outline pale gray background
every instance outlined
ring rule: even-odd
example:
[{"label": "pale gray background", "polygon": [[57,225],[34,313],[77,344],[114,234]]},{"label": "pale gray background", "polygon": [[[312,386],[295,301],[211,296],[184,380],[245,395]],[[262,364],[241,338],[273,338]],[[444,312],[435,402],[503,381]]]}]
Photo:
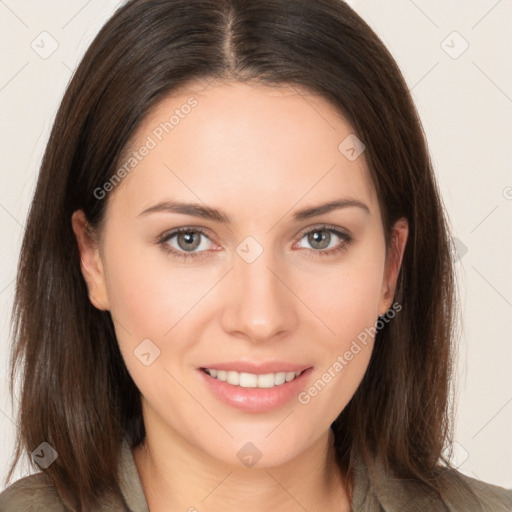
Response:
[{"label": "pale gray background", "polygon": [[[436,171],[461,258],[457,264],[463,321],[458,368],[458,418],[456,426],[457,451],[455,461],[464,474],[506,487],[512,487],[512,336],[512,272],[510,267],[512,204],[512,58],[512,0],[453,0],[440,2],[431,0],[351,0],[351,4],[374,29],[394,55],[406,78],[423,121]],[[0,399],[0,477],[4,478],[13,444],[14,412],[7,390],[7,367],[9,344],[9,316],[12,303],[16,263],[25,221],[43,151],[56,110],[73,71],[88,45],[107,19],[121,2],[117,0],[46,0],[0,0],[0,34],[1,42],[0,101]],[[17,477],[27,470],[20,468]]]}]

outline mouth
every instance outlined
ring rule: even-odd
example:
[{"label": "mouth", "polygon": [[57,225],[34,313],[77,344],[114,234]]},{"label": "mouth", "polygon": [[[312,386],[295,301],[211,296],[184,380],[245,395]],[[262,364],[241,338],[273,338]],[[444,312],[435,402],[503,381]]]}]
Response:
[{"label": "mouth", "polygon": [[254,413],[261,413],[277,409],[287,404],[298,397],[300,391],[304,389],[314,369],[313,367],[281,364],[280,369],[274,365],[266,365],[264,371],[262,365],[257,369],[255,365],[247,364],[237,365],[236,371],[233,364],[212,364],[211,366],[198,368],[198,373],[209,392],[223,404],[242,411]]},{"label": "mouth", "polygon": [[243,388],[260,388],[267,389],[283,385],[299,377],[305,370],[293,372],[287,372],[283,371],[274,373],[257,374],[253,373],[241,372],[230,370],[229,371],[212,368],[201,368],[201,370],[213,378],[222,382],[225,382],[233,386],[239,386]]}]

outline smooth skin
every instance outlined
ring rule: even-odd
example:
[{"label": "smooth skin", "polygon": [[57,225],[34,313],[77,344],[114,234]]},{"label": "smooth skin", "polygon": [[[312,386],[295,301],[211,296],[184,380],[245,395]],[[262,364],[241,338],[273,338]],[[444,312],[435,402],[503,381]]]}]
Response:
[{"label": "smooth skin", "polygon": [[[333,106],[318,96],[288,85],[278,88],[235,82],[213,82],[206,89],[193,85],[166,98],[146,118],[135,133],[135,149],[144,145],[155,129],[193,96],[198,103],[108,195],[107,219],[101,232],[88,237],[83,211],[74,212],[72,220],[91,301],[97,308],[111,311],[124,362],[141,393],[147,440],[133,451],[150,511],[188,510],[232,512],[243,506],[245,512],[351,510],[347,494],[353,484],[342,475],[334,459],[333,434],[329,427],[351,399],[367,370],[374,338],[306,406],[294,398],[278,409],[256,413],[243,412],[219,401],[204,383],[197,369],[210,363],[237,360],[259,361],[280,360],[314,368],[303,388],[307,390],[348,349],[353,341],[391,307],[408,232],[407,220],[401,218],[393,228],[393,248],[386,255],[384,233],[377,197],[362,155],[352,162],[337,148],[353,130]],[[231,224],[170,211],[141,213],[159,203],[173,200],[220,209],[231,218]],[[302,220],[293,220],[296,211],[342,199],[358,200],[368,207],[348,206]],[[133,352],[147,338],[159,348],[161,354],[147,367]],[[264,252],[249,264],[236,250],[249,237],[255,240]],[[250,469],[236,455],[250,441],[263,455]],[[159,244],[162,237],[177,227],[202,228],[206,234],[187,238],[179,234]],[[352,236],[351,243],[326,229],[324,225]],[[200,257],[183,259],[168,249],[184,254],[193,252]],[[328,250],[342,246],[342,251],[328,254]]]}]

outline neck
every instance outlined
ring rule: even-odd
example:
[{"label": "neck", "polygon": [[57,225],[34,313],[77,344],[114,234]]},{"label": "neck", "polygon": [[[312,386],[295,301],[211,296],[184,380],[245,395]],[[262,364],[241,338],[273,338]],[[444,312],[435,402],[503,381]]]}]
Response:
[{"label": "neck", "polygon": [[286,512],[303,509],[310,512],[335,509],[348,512],[350,508],[347,492],[348,485],[344,480],[335,458],[333,431],[329,429],[314,444],[285,464],[267,468],[235,468],[210,457],[190,444],[176,432],[167,432],[164,438],[160,432],[147,431],[145,441],[133,450],[133,455],[151,512],[167,512],[171,510],[221,512],[238,512],[242,503],[245,512],[267,510]]}]

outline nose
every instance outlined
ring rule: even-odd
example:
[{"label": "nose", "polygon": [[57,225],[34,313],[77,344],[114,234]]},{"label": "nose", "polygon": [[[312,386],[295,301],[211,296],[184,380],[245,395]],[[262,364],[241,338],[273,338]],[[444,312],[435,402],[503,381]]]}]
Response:
[{"label": "nose", "polygon": [[226,284],[228,297],[224,305],[222,316],[223,330],[229,334],[257,343],[261,343],[293,331],[297,323],[297,300],[289,283],[286,282],[286,275],[276,264],[269,251],[265,251],[253,262],[249,263],[240,257],[236,257],[233,269]]}]

